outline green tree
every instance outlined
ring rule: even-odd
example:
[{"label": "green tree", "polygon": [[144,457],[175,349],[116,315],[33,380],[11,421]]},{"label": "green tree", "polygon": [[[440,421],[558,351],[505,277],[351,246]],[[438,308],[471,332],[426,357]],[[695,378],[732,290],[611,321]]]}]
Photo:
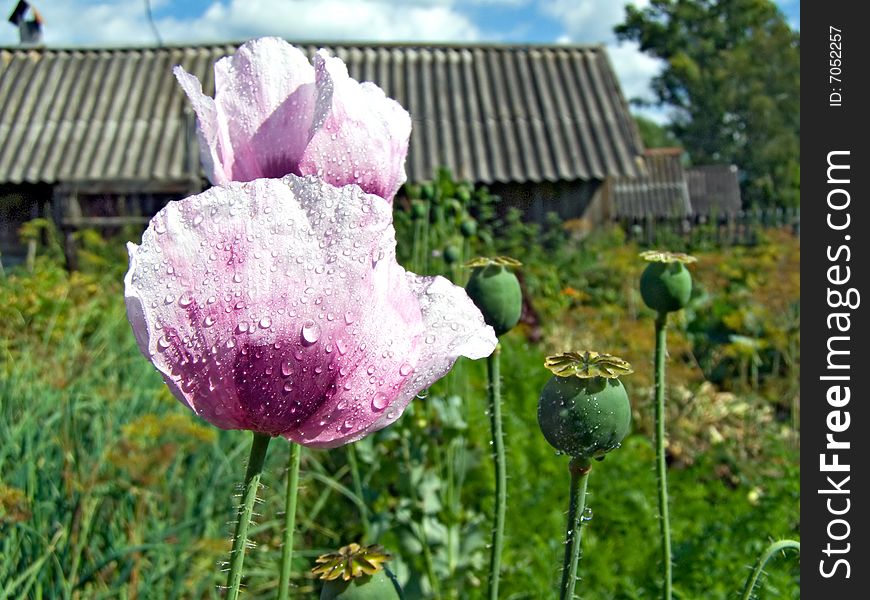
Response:
[{"label": "green tree", "polygon": [[683,147],[681,143],[666,126],[662,125],[651,119],[641,115],[633,115],[638,128],[645,148]]},{"label": "green tree", "polygon": [[744,204],[788,206],[798,204],[800,191],[799,151],[800,121],[800,33],[792,30],[777,7],[768,0],[652,0],[645,9],[627,5],[625,22],[614,29],[620,39],[637,41],[643,51],[666,61],[666,68],[652,81],[657,103],[675,109],[670,131],[683,143],[694,164],[731,162],[743,171]]}]

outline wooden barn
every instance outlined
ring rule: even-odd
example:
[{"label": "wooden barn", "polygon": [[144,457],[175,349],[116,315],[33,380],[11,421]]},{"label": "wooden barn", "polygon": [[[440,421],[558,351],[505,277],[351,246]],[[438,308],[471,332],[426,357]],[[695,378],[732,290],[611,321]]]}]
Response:
[{"label": "wooden barn", "polygon": [[[610,217],[612,211],[602,202],[602,184],[609,176],[634,177],[643,173],[642,144],[604,47],[600,46],[433,45],[397,44],[307,44],[301,47],[310,55],[323,46],[345,61],[352,77],[375,82],[410,111],[414,123],[406,168],[410,182],[430,179],[438,167],[449,167],[456,177],[485,185],[536,220],[553,210],[566,218],[583,216],[595,223]],[[194,118],[170,70],[178,63],[202,80],[206,93],[213,94],[213,62],[234,52],[236,44],[154,48],[0,48],[0,244],[10,248],[19,223],[38,215],[52,215],[67,231],[83,224],[108,226],[138,214],[143,221],[169,200],[200,191],[207,185],[200,168]]]}]

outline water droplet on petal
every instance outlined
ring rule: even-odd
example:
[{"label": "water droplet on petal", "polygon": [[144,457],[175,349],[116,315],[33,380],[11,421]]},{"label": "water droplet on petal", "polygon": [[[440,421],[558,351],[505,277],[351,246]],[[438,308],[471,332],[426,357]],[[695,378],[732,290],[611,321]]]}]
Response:
[{"label": "water droplet on petal", "polygon": [[267,316],[260,319],[259,324],[260,327],[265,329],[270,327],[272,323],[271,318]]},{"label": "water droplet on petal", "polygon": [[301,334],[304,341],[309,344],[314,344],[319,340],[321,333],[320,326],[316,324],[313,320],[306,320],[303,324]]},{"label": "water droplet on petal", "polygon": [[374,411],[380,411],[387,407],[388,401],[387,396],[381,392],[377,392],[374,397],[372,401],[372,407]]},{"label": "water droplet on petal", "polygon": [[404,364],[400,367],[399,372],[401,376],[406,376],[410,374],[413,370],[413,366],[412,368],[410,364]]},{"label": "water droplet on petal", "polygon": [[164,298],[164,303],[167,304],[172,304],[174,301],[174,297],[170,295],[166,295]]},{"label": "water droplet on petal", "polygon": [[283,363],[282,361],[281,371],[283,376],[288,376],[292,374],[292,369],[291,365],[289,361],[284,361]]},{"label": "water droplet on petal", "polygon": [[208,315],[204,320],[204,325],[207,327],[211,327],[215,322],[215,318],[210,315]]},{"label": "water droplet on petal", "polygon": [[158,341],[158,347],[160,350],[164,350],[168,348],[170,346],[170,342],[168,338],[166,336],[162,336]]},{"label": "water droplet on petal", "polygon": [[349,311],[344,314],[345,323],[349,325],[353,323],[355,320],[355,318]]},{"label": "water droplet on petal", "polygon": [[248,330],[248,324],[245,322],[240,322],[237,327],[237,331],[240,333],[246,333]]},{"label": "water droplet on petal", "polygon": [[425,343],[430,344],[434,342],[436,338],[435,337],[434,335],[430,335],[425,338]]},{"label": "water droplet on petal", "polygon": [[237,273],[232,277],[233,282],[238,283],[242,282],[242,278],[241,274]]},{"label": "water droplet on petal", "polygon": [[193,226],[197,226],[203,221],[203,217],[201,213],[196,215],[195,215],[192,221]]}]

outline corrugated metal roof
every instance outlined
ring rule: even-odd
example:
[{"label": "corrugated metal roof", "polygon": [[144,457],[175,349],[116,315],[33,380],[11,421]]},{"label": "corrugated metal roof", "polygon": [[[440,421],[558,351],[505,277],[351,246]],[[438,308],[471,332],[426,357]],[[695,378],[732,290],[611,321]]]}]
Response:
[{"label": "corrugated metal roof", "polygon": [[[410,111],[414,123],[406,170],[411,181],[430,179],[439,165],[449,167],[457,177],[481,183],[602,179],[609,175],[635,175],[642,145],[603,46],[428,46],[392,44],[304,45],[307,54],[325,46],[347,63],[351,77],[375,82]],[[236,44],[187,47],[106,49],[0,49],[0,182],[180,181],[199,176],[198,150],[190,145],[190,114],[185,112],[186,101],[170,70],[177,63],[201,79],[205,93],[213,94],[213,62],[235,51]]]},{"label": "corrugated metal roof", "polygon": [[694,214],[701,215],[711,215],[715,214],[721,216],[738,213],[742,206],[741,194],[738,176],[738,168],[733,165],[707,165],[688,168],[686,174]]},{"label": "corrugated metal roof", "polygon": [[681,163],[682,148],[658,148],[647,150],[644,156],[644,174],[638,178],[614,177],[611,183],[611,193],[615,216],[619,218],[675,217],[683,217],[692,214],[692,204],[684,170]]}]

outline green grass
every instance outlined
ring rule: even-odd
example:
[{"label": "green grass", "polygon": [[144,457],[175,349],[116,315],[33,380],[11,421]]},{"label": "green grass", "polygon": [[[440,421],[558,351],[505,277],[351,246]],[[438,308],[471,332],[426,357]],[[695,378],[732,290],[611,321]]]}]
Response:
[{"label": "green grass", "polygon": [[[0,473],[0,598],[217,598],[225,578],[219,563],[227,558],[235,489],[241,480],[251,436],[245,432],[221,432],[200,421],[169,395],[159,376],[138,351],[125,317],[119,277],[68,276],[47,260],[32,274],[14,274],[0,282]],[[293,585],[297,598],[313,597],[320,587],[307,575],[316,555],[362,538],[361,505],[370,518],[370,542],[382,542],[395,556],[393,564],[411,599],[428,596],[427,555],[445,598],[480,598],[485,588],[493,484],[483,364],[461,361],[455,373],[417,400],[396,425],[356,444],[361,485],[355,486],[346,449],[303,452]],[[704,444],[670,471],[677,598],[735,598],[759,552],[774,538],[799,536],[799,489],[798,452],[786,418],[759,428],[763,449],[748,457],[735,440]],[[554,598],[560,577],[568,488],[567,456],[557,456],[541,437],[536,424],[537,397],[550,374],[542,368],[544,350],[514,331],[505,337],[502,366],[509,487],[502,598]],[[590,599],[656,598],[660,579],[652,446],[647,438],[638,432],[592,470],[587,501],[594,515],[584,534],[578,595]],[[246,597],[273,598],[277,588],[287,445],[278,441],[268,451],[261,506],[251,537],[257,543],[246,562]],[[760,597],[799,598],[797,560],[791,558],[771,564]],[[636,406],[648,406],[648,389],[625,380]],[[755,426],[751,409],[744,417],[747,429]]]}]

